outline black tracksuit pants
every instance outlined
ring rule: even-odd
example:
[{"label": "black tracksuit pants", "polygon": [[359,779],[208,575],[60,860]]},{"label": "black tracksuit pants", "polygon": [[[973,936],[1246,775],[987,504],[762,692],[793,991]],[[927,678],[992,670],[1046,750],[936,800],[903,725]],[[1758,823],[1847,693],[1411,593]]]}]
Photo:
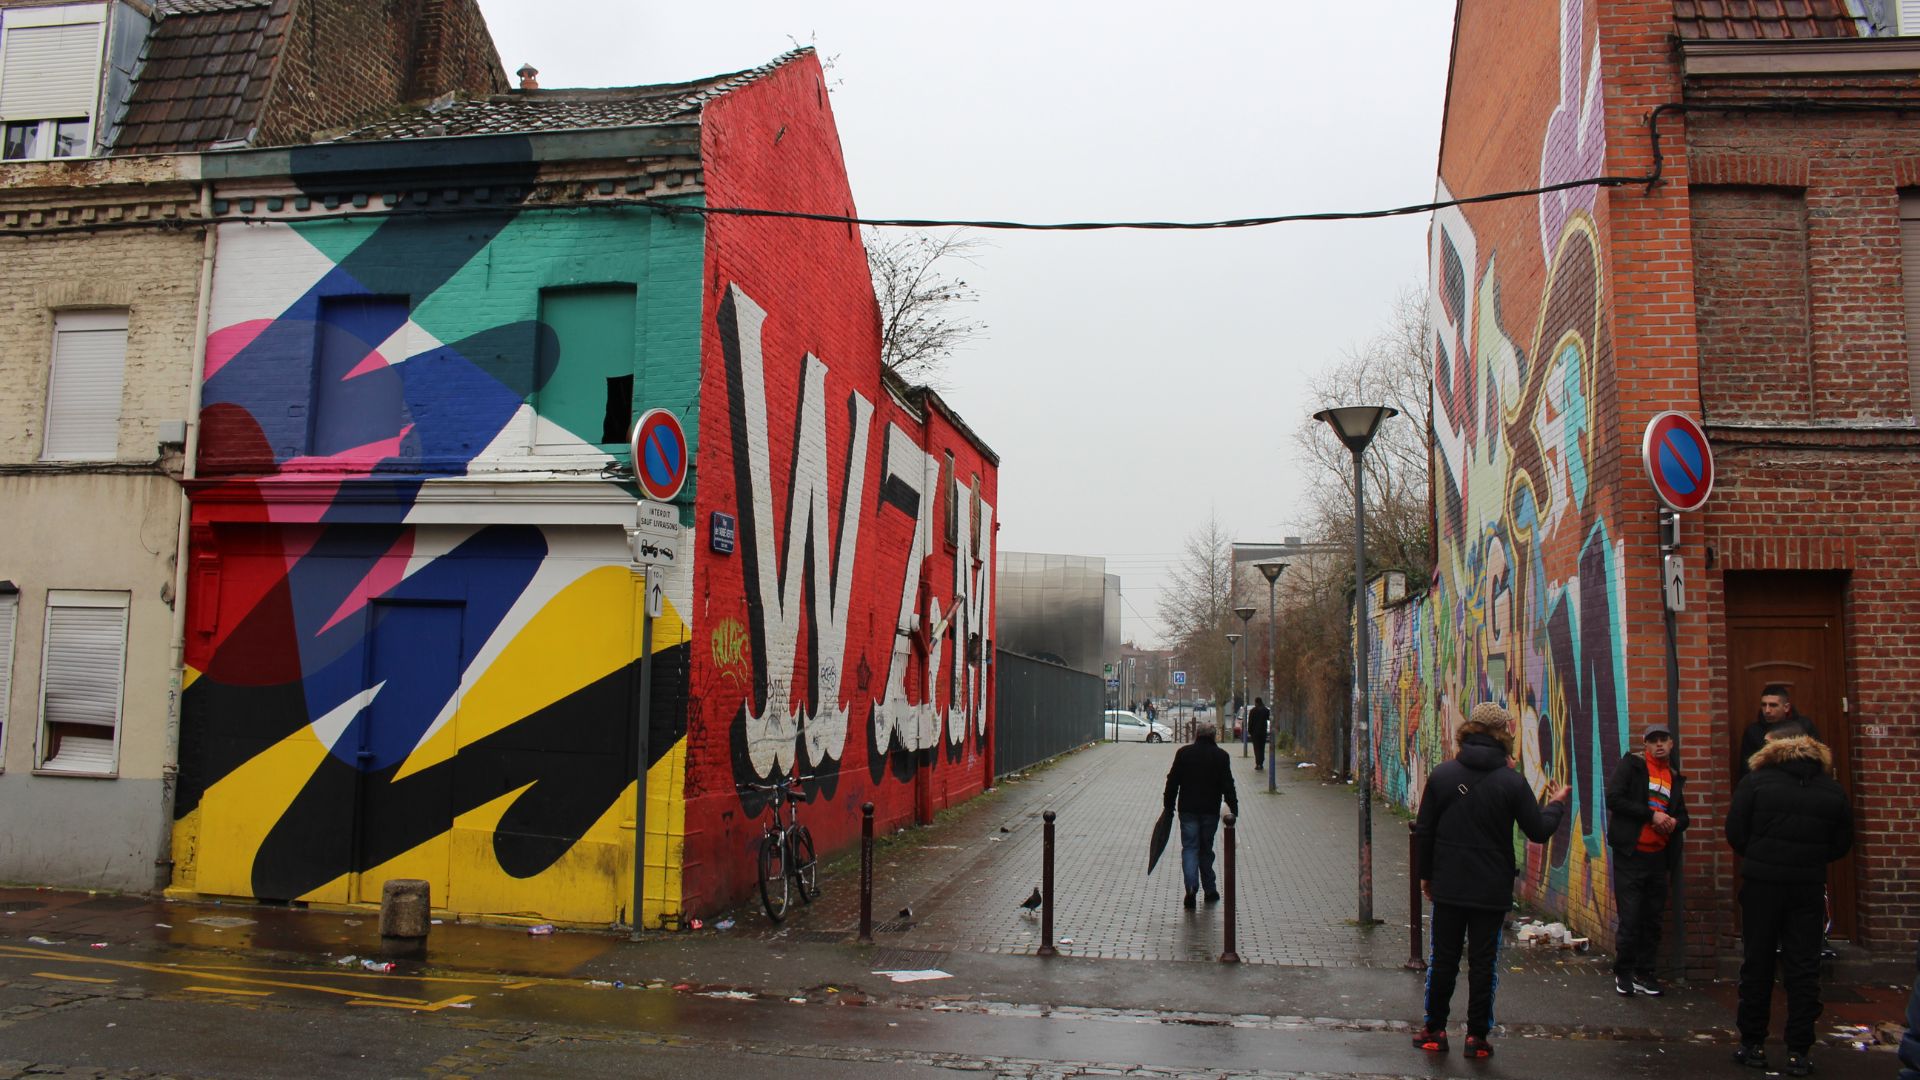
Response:
[{"label": "black tracksuit pants", "polygon": [[1447,1023],[1464,944],[1469,962],[1467,1034],[1485,1038],[1494,1023],[1493,1009],[1497,980],[1497,961],[1506,911],[1464,907],[1436,901],[1432,904],[1431,953],[1428,967],[1425,1002],[1427,1030],[1443,1030]]},{"label": "black tracksuit pants", "polygon": [[1825,925],[1825,887],[1819,883],[1786,884],[1745,881],[1740,891],[1744,953],[1738,992],[1737,1026],[1742,1043],[1755,1044],[1764,1042],[1768,1034],[1776,949],[1786,993],[1787,1011],[1784,1042],[1790,1052],[1806,1052],[1814,1042],[1815,1024],[1822,1011],[1819,990],[1819,957]]},{"label": "black tracksuit pants", "polygon": [[1615,849],[1613,853],[1613,874],[1617,913],[1616,958],[1613,971],[1618,975],[1647,977],[1654,975],[1669,887],[1668,856],[1667,851],[1649,852]]}]

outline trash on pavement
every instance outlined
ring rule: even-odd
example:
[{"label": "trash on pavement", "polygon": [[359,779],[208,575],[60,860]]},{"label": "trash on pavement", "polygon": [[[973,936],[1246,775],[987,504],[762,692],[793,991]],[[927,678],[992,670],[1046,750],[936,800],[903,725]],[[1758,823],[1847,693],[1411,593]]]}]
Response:
[{"label": "trash on pavement", "polygon": [[41,936],[35,935],[28,938],[29,943],[45,945],[55,945],[64,944],[65,942],[51,940]]},{"label": "trash on pavement", "polygon": [[378,961],[371,959],[365,959],[360,962],[361,967],[369,971],[388,973],[394,971],[396,967],[395,963]]},{"label": "trash on pavement", "polygon": [[1296,769],[1308,769],[1317,767],[1317,763],[1304,761],[1295,765]]},{"label": "trash on pavement", "polygon": [[714,925],[715,930],[724,931],[731,930],[735,925],[735,921],[730,918],[717,921]]},{"label": "trash on pavement", "polygon": [[689,927],[693,930],[700,930],[704,928],[704,921],[696,917],[690,920]]},{"label": "trash on pavement", "polygon": [[109,943],[105,942],[95,942],[90,944],[90,947],[96,949],[104,949],[109,947]]},{"label": "trash on pavement", "polygon": [[350,954],[336,961],[336,964],[343,966],[350,966],[359,960],[358,955]]},{"label": "trash on pavement", "polygon": [[556,929],[549,922],[528,927],[527,934],[534,936],[543,936],[552,935]]},{"label": "trash on pavement", "polygon": [[715,998],[749,1000],[753,998],[754,994],[748,991],[738,990],[703,991],[700,996]]},{"label": "trash on pavement", "polygon": [[939,969],[900,969],[874,971],[873,974],[884,976],[896,983],[902,983],[952,978],[952,974]]},{"label": "trash on pavement", "polygon": [[155,927],[160,928],[172,929],[171,924],[165,923],[155,923]]}]

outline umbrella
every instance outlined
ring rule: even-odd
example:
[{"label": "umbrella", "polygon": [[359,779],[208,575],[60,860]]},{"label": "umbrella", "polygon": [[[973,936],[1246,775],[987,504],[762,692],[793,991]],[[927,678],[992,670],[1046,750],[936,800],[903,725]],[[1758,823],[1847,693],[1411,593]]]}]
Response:
[{"label": "umbrella", "polygon": [[1148,875],[1152,872],[1168,844],[1174,812],[1169,809],[1163,811],[1154,826],[1150,841],[1149,852]]}]

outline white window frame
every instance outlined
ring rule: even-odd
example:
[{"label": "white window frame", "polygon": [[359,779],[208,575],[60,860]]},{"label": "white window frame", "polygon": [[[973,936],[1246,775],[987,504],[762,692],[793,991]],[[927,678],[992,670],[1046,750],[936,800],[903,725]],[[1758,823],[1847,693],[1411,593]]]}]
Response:
[{"label": "white window frame", "polygon": [[[11,8],[0,13],[0,131],[17,124],[33,124],[36,129],[36,152],[16,160],[51,160],[57,126],[64,121],[80,120],[85,125],[75,153],[63,156],[70,158],[92,157],[94,136],[98,128],[107,11],[104,4],[93,3],[30,8]],[[73,99],[27,108],[18,115],[10,115],[4,109],[6,86],[7,35],[16,30],[86,26],[95,28],[85,100]]]},{"label": "white window frame", "polygon": [[[124,715],[125,669],[130,593],[123,591],[80,590],[48,590],[42,644],[38,735],[34,757],[36,774],[49,775],[107,777],[117,776]],[[111,684],[98,687],[111,697],[110,745],[104,762],[97,754],[82,754],[65,762],[59,759],[68,755],[64,751],[48,756],[52,724],[105,728],[109,725],[92,720],[65,719],[48,715],[49,675],[55,665],[56,625],[60,612],[80,612],[119,611],[117,633],[100,675],[103,681],[110,677]],[[73,631],[63,627],[62,635]]]},{"label": "white window frame", "polygon": [[[58,311],[54,316],[54,332],[48,372],[42,461],[111,461],[117,459],[125,380],[129,312],[122,309]],[[114,344],[117,334],[117,357],[91,354],[87,351]]]},{"label": "white window frame", "polygon": [[9,729],[13,663],[15,648],[19,595],[17,591],[0,592],[0,774],[5,772],[7,735]]}]

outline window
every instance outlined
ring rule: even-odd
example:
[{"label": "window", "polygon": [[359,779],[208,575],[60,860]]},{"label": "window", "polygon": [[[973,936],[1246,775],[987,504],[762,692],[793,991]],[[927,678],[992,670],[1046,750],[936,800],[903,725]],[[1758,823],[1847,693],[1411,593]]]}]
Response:
[{"label": "window", "polygon": [[0,771],[4,771],[6,739],[10,707],[11,677],[18,603],[18,591],[12,582],[0,582]]},{"label": "window", "polygon": [[41,680],[41,726],[38,762],[40,771],[92,775],[112,775],[117,769],[117,741],[122,702],[129,593],[51,589],[48,594]]},{"label": "window", "polygon": [[355,295],[321,298],[309,437],[310,453],[319,456],[336,456],[392,439],[406,424],[403,381],[388,366],[407,357],[405,340],[394,340],[409,322],[409,300],[405,297]]},{"label": "window", "polygon": [[635,362],[636,289],[632,285],[543,290],[540,305],[542,331],[536,352],[534,449],[535,453],[614,451],[626,446],[632,424]]},{"label": "window", "polygon": [[959,537],[958,526],[958,494],[956,487],[955,464],[953,455],[949,450],[944,455],[938,482],[944,504],[943,531],[945,542],[949,547],[957,546]]},{"label": "window", "polygon": [[1907,353],[1909,365],[1909,393],[1915,415],[1920,417],[1920,193],[1902,192],[1900,199],[1900,207],[1905,323],[1907,334]]},{"label": "window", "polygon": [[87,156],[99,94],[104,7],[91,4],[6,10],[0,32],[0,158],[16,160]]},{"label": "window", "polygon": [[49,382],[45,438],[41,460],[112,460],[117,453],[128,322],[125,311],[111,312],[62,312],[55,315],[55,337]]}]

